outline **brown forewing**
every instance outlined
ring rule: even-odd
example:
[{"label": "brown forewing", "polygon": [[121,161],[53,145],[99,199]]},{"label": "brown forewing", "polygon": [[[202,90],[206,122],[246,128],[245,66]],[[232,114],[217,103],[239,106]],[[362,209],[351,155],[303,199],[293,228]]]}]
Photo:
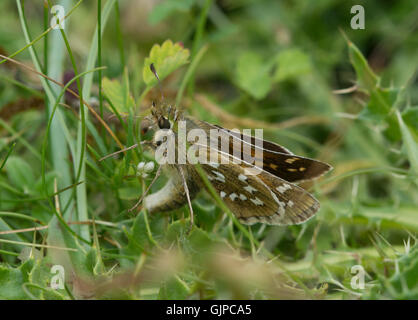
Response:
[{"label": "brown forewing", "polygon": [[[206,131],[210,140],[210,129],[216,129],[220,130],[221,139],[228,139],[229,143],[229,151],[231,155],[234,145],[234,139],[238,139],[241,143],[240,160],[250,159],[256,155],[256,149],[262,150],[262,159],[255,158],[256,163],[262,163],[262,169],[278,177],[290,182],[297,182],[314,179],[326,173],[332,168],[329,164],[316,160],[295,155],[285,148],[272,142],[265,140],[261,141],[257,138],[244,135],[240,133],[225,129],[219,126],[210,124],[206,122],[189,118],[188,128],[191,124],[194,128],[200,128]],[[218,141],[212,141],[208,140],[208,146],[211,142],[221,148],[221,142],[218,138]],[[250,143],[252,147],[244,148],[244,145]]]}]

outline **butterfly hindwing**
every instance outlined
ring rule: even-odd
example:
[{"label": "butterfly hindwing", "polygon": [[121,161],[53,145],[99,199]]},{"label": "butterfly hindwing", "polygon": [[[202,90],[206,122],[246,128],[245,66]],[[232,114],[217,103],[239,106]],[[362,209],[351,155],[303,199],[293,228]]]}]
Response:
[{"label": "butterfly hindwing", "polygon": [[252,171],[242,165],[214,163],[201,165],[206,173],[208,178],[220,196],[228,207],[237,217],[242,223],[251,224],[259,222],[276,225],[285,225],[302,223],[313,216],[319,208],[319,204],[317,200],[305,190],[297,186],[271,174],[269,172],[263,171],[256,175],[248,174]]}]

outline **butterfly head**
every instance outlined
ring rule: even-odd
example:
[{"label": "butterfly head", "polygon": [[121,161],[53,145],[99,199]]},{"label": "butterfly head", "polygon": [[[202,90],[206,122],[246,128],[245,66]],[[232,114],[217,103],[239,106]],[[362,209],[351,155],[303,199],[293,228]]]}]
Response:
[{"label": "butterfly head", "polygon": [[142,136],[144,140],[148,140],[150,142],[146,143],[154,150],[164,142],[166,142],[167,134],[174,134],[174,130],[176,122],[179,118],[179,114],[177,110],[170,105],[158,105],[153,101],[150,111],[150,115],[143,118],[140,125],[141,136]]}]

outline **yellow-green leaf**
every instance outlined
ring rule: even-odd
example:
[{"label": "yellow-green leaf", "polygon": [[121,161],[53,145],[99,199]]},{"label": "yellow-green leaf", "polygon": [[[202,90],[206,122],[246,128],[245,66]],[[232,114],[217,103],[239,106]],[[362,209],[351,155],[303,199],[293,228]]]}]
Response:
[{"label": "yellow-green leaf", "polygon": [[174,43],[170,40],[166,40],[161,46],[157,44],[153,46],[148,57],[144,60],[143,74],[143,78],[148,87],[154,86],[157,82],[157,80],[152,72],[151,73],[150,67],[151,63],[153,63],[161,81],[171,73],[183,65],[188,63],[188,59],[190,55],[189,50],[184,48],[178,43]]}]

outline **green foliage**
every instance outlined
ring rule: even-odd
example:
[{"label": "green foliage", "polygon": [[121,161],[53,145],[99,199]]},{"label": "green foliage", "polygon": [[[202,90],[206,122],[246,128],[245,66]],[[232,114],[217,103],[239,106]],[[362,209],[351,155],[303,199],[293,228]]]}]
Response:
[{"label": "green foliage", "polygon": [[349,55],[350,61],[354,68],[356,72],[359,85],[367,90],[373,92],[376,88],[379,82],[378,78],[371,69],[367,61],[363,55],[357,47],[352,43],[348,42],[349,51]]},{"label": "green foliage", "polygon": [[158,298],[162,300],[182,300],[186,299],[189,294],[189,289],[187,285],[181,279],[177,277],[173,277],[173,278],[169,280],[164,282],[161,287],[159,293]]},{"label": "green foliage", "polygon": [[133,97],[129,94],[126,99],[124,87],[117,79],[111,80],[105,77],[102,81],[103,92],[109,100],[118,113],[128,113],[130,109],[134,106],[134,102]]},{"label": "green foliage", "polygon": [[[411,165],[411,170],[413,175],[418,176],[418,144],[417,140],[414,140],[414,139],[413,135],[411,131],[405,124],[403,120],[401,115],[397,112],[397,116],[403,139],[405,148]],[[417,139],[418,137],[414,137]]]},{"label": "green foliage", "polygon": [[35,183],[35,178],[32,169],[29,165],[24,159],[17,157],[11,156],[8,161],[6,169],[8,174],[8,178],[12,185],[26,193],[28,193],[33,187]]},{"label": "green foliage", "polygon": [[418,299],[418,293],[417,289],[418,283],[418,279],[416,275],[418,271],[418,247],[415,245],[406,252],[395,259],[396,269],[394,273],[389,277],[379,276],[379,282],[375,284],[368,298],[375,299],[381,296],[385,297],[385,299],[414,300]]},{"label": "green foliage", "polygon": [[[357,80],[359,87],[369,93],[370,97],[366,106],[360,114],[360,117],[366,120],[372,121],[380,126],[384,123],[384,134],[391,142],[400,140],[403,135],[405,139],[405,130],[400,131],[400,125],[394,111],[396,110],[396,103],[400,100],[404,90],[400,88],[384,88],[380,86],[381,80],[371,69],[363,55],[353,43],[349,42],[349,50],[350,60],[357,74]],[[409,111],[409,114],[401,115],[403,116],[407,115],[407,120],[413,128],[418,128],[418,122],[415,122],[413,111]],[[401,119],[400,121],[405,121]]]},{"label": "green foliage", "polygon": [[283,81],[283,80],[307,74],[311,71],[312,67],[309,58],[305,53],[298,49],[287,49],[280,52],[277,56],[277,66],[276,71],[273,77],[275,81]]},{"label": "green foliage", "polygon": [[[352,30],[349,26],[349,3],[333,0],[318,3],[296,2],[291,5],[281,1],[222,1],[166,0],[138,10],[136,1],[104,1],[100,22],[84,18],[98,8],[85,1],[68,11],[71,28],[50,36],[43,47],[42,20],[21,5],[22,1],[0,3],[0,51],[38,69],[61,82],[63,71],[74,71],[82,81],[82,97],[95,108],[91,98],[97,98],[106,128],[93,113],[77,105],[78,99],[57,100],[61,88],[10,63],[0,65],[0,299],[70,299],[99,298],[110,299],[417,299],[418,248],[404,240],[418,233],[417,211],[418,143],[418,87],[415,80],[418,34],[413,32],[409,21],[416,21],[416,1],[364,3],[367,14],[366,30]],[[154,160],[152,154],[141,146],[100,161],[102,157],[150,137],[141,135],[139,128],[150,102],[171,104],[200,119],[229,127],[257,127],[265,122],[264,138],[283,145],[296,154],[329,162],[335,169],[312,185],[302,183],[321,203],[321,209],[314,219],[301,225],[287,227],[262,225],[244,226],[233,222],[221,200],[202,191],[193,202],[196,223],[191,229],[188,207],[166,213],[128,212],[152,180],[155,172],[146,177],[136,175],[137,162]],[[66,289],[51,289],[51,267],[58,264],[65,268]],[[365,290],[351,288],[353,265],[362,265],[367,272]],[[149,69],[152,62],[161,80],[165,101],[161,101],[156,78]],[[161,188],[168,177],[162,176],[151,189],[151,193]],[[55,104],[56,109],[49,132],[45,130]],[[346,95],[336,95],[335,89],[345,89]],[[177,71],[191,60],[184,73]],[[100,63],[103,77],[96,75]],[[99,29],[103,34],[99,45],[98,38]]]},{"label": "green foliage", "polygon": [[152,24],[156,24],[162,21],[170,16],[179,12],[188,12],[192,6],[195,0],[169,0],[157,4],[153,9],[148,18],[148,21]]},{"label": "green foliage", "polygon": [[0,299],[7,299],[11,300],[15,299],[27,299],[28,297],[25,293],[23,289],[23,284],[27,282],[29,277],[29,272],[33,265],[33,260],[29,260],[16,268],[14,268],[0,263]]},{"label": "green foliage", "polygon": [[400,299],[418,299],[418,292],[417,288],[418,284],[418,279],[416,275],[418,271],[418,247],[414,246],[409,253],[404,255],[397,261],[399,269],[389,280],[391,292],[393,294],[395,294],[395,298]]},{"label": "green foliage", "polygon": [[238,58],[236,70],[236,74],[237,84],[244,90],[257,99],[261,99],[265,97],[271,88],[271,78],[269,74],[269,67],[264,64],[262,57],[254,53],[246,52],[241,55]]}]

